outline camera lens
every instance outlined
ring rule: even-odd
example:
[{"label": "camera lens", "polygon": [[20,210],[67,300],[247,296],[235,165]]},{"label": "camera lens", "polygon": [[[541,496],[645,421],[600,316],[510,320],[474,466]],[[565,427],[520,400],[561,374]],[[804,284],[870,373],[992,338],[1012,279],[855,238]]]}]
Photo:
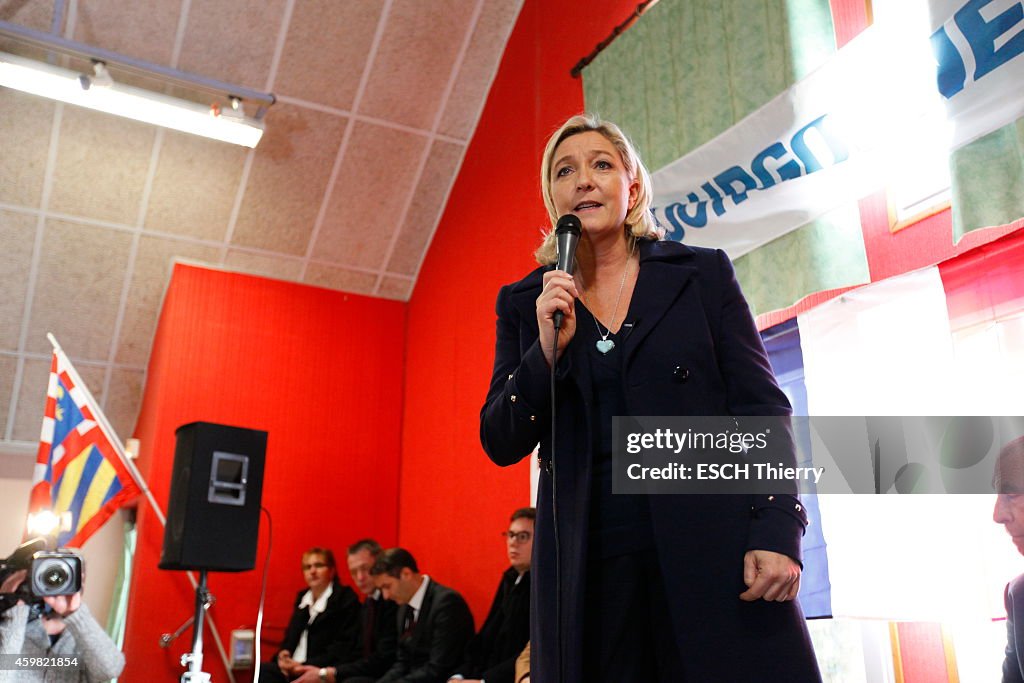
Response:
[{"label": "camera lens", "polygon": [[46,596],[70,594],[77,590],[77,583],[75,566],[63,557],[44,557],[36,560],[33,569],[33,591],[41,597]]},{"label": "camera lens", "polygon": [[66,583],[69,577],[67,572],[62,566],[53,565],[46,571],[42,577],[42,583],[48,588],[57,588]]}]

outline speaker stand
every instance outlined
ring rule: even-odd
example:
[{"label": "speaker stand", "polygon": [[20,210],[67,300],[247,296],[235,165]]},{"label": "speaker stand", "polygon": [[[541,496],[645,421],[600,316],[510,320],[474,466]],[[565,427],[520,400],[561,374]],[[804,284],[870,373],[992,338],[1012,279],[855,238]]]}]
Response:
[{"label": "speaker stand", "polygon": [[183,666],[188,666],[189,670],[182,674],[179,683],[210,683],[211,675],[202,671],[203,653],[203,638],[204,612],[209,604],[210,598],[207,589],[207,569],[200,570],[199,581],[195,590],[196,597],[192,648],[192,652],[182,655],[181,662]]}]

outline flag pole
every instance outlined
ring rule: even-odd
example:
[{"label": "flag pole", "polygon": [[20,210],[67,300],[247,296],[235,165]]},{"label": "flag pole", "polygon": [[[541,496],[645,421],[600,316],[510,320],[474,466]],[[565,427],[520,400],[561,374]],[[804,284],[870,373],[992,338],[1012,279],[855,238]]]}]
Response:
[{"label": "flag pole", "polygon": [[130,474],[138,487],[145,496],[160,521],[162,527],[166,527],[166,518],[148,485],[135,465],[127,455],[123,445],[104,414],[99,409],[99,404],[92,395],[86,384],[78,374],[58,342],[52,333],[47,333],[47,337],[56,352],[66,361],[63,365],[74,383],[85,395],[89,403],[97,408],[94,415],[98,425],[113,446],[119,458]]},{"label": "flag pole", "polygon": [[[118,456],[149,503],[163,528],[166,528],[166,518],[148,485],[126,452],[122,443],[105,416],[99,408],[99,404],[92,395],[84,381],[79,375],[53,334],[48,332],[47,337],[54,349],[65,361],[63,365],[74,383],[84,394],[88,402],[97,408],[94,416],[98,425],[114,448]],[[211,615],[204,610],[204,617],[211,629],[214,641],[226,670],[230,682],[234,683],[235,679],[224,647]],[[194,590],[198,584],[192,571],[187,571],[186,575]]]}]

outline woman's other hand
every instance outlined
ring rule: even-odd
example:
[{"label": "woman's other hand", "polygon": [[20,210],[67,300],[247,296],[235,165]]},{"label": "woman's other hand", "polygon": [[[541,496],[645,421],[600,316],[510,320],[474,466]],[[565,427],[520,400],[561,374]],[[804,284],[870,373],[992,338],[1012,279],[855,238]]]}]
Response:
[{"label": "woman's other hand", "polygon": [[55,613],[62,617],[68,616],[77,610],[81,604],[81,593],[80,591],[70,595],[66,595],[48,596],[43,598],[44,602],[53,609]]},{"label": "woman's other hand", "polygon": [[744,555],[744,581],[749,589],[738,596],[743,601],[754,601],[761,598],[767,601],[777,601],[781,602],[795,599],[799,591],[801,571],[800,565],[787,555],[765,550],[751,550]]},{"label": "woman's other hand", "polygon": [[288,676],[299,674],[301,665],[293,659],[292,660],[291,653],[287,650],[281,650],[277,657],[277,663],[281,672]]},{"label": "woman's other hand", "polygon": [[550,365],[552,362],[549,356],[554,336],[553,318],[556,311],[561,311],[564,316],[560,329],[557,343],[556,362],[574,335],[576,328],[576,320],[574,310],[574,303],[579,294],[572,276],[563,271],[553,270],[544,274],[542,291],[536,302],[537,308],[537,319],[539,330],[539,342],[545,357]]}]

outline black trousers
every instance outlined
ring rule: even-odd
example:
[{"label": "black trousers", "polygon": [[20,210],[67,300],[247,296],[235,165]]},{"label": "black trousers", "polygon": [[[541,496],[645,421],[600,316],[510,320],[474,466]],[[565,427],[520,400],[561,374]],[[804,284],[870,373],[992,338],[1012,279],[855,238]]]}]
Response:
[{"label": "black trousers", "polygon": [[287,683],[288,679],[280,670],[275,659],[260,664],[260,670],[259,683]]},{"label": "black trousers", "polygon": [[686,680],[677,645],[661,572],[656,552],[652,550],[589,560],[586,578],[584,651],[586,659],[584,663],[585,680],[589,683],[622,683],[628,681],[656,681],[660,683],[681,683]]}]

